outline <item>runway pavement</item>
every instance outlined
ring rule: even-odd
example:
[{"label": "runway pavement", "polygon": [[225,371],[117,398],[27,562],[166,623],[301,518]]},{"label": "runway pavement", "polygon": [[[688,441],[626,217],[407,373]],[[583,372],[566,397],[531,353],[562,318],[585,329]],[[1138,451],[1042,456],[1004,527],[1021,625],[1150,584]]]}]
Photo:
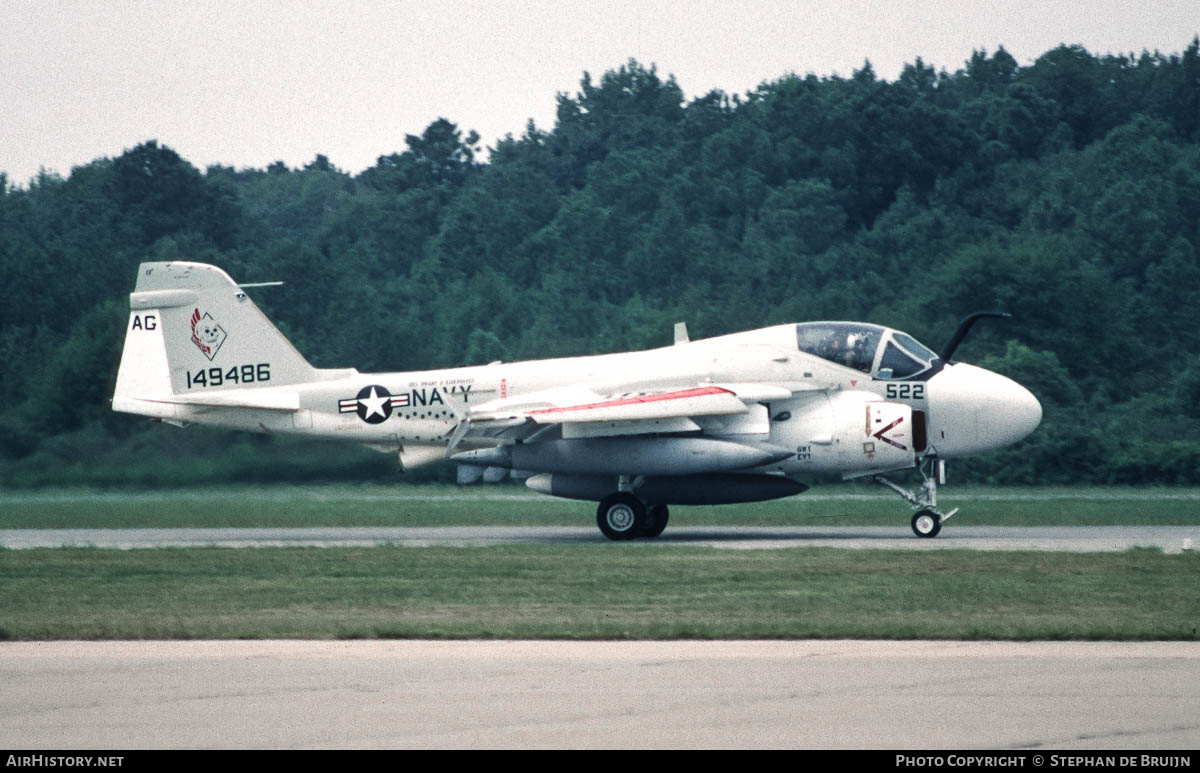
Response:
[{"label": "runway pavement", "polygon": [[[1136,547],[1154,547],[1170,554],[1200,548],[1200,526],[956,527],[951,520],[935,539],[919,539],[905,526],[862,527],[812,526],[747,527],[743,526],[671,527],[657,540],[638,541],[632,544],[690,545],[735,549],[818,547],[929,550],[948,549],[1089,552],[1121,551]],[[498,527],[466,526],[409,528],[395,527],[300,528],[50,529],[0,529],[0,547],[15,549],[45,547],[157,548],[214,546],[221,547],[285,547],[290,546],[357,547],[389,544],[415,547],[608,542],[595,527]]]},{"label": "runway pavement", "polygon": [[1200,643],[836,641],[653,642],[471,641],[207,641],[203,642],[82,642],[0,643],[0,747],[29,749],[222,747],[245,748],[393,747],[398,748],[652,748],[1193,749],[1200,747]]},{"label": "runway pavement", "polygon": [[[0,746],[11,748],[632,748],[1195,749],[1200,742],[1200,643],[809,641],[685,641],[603,642],[424,641],[0,642]],[[903,527],[676,527],[657,540],[631,543],[744,549],[825,546],[852,548],[1115,551],[1143,545],[1174,553],[1200,547],[1200,527],[955,527],[950,523],[936,540],[918,539]],[[216,546],[456,546],[608,542],[593,527],[548,527],[1,530],[0,545],[11,548],[93,545],[108,548]]]}]

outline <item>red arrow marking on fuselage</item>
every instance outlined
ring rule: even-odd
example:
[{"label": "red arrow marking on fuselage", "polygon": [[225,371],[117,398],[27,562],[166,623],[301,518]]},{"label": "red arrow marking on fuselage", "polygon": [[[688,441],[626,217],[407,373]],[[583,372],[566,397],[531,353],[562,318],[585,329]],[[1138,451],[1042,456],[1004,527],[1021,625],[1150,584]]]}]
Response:
[{"label": "red arrow marking on fuselage", "polygon": [[903,417],[901,417],[872,435],[872,436],[901,450],[907,450],[907,447],[891,439],[884,436],[884,434],[898,425],[903,422]]}]

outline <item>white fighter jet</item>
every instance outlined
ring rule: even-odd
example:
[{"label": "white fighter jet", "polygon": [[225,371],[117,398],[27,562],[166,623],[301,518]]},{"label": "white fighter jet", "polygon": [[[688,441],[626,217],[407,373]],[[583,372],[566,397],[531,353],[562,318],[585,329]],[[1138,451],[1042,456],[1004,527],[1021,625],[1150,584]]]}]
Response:
[{"label": "white fighter jet", "polygon": [[[363,374],[354,369],[313,368],[248,298],[245,289],[216,266],[187,262],[153,262],[140,265],[112,408],[182,426],[191,424],[343,439],[396,453],[404,469],[448,457],[459,463],[459,483],[523,478],[530,489],[555,496],[599,502],[597,524],[609,539],[657,537],[668,523],[668,506],[751,502],[790,496],[808,488],[793,477],[822,472],[875,480],[897,492],[913,506],[912,529],[919,537],[936,537],[949,513],[938,512],[936,498],[946,460],[1009,446],[1027,436],[1041,423],[1041,405],[1027,389],[1000,374],[949,359],[971,326],[983,313],[969,316],[939,354],[899,330],[861,322],[809,322],[776,326],[691,342],[682,323],[676,326],[673,345],[653,350],[412,372]],[[885,473],[916,468],[925,483],[912,492],[884,477]]]}]

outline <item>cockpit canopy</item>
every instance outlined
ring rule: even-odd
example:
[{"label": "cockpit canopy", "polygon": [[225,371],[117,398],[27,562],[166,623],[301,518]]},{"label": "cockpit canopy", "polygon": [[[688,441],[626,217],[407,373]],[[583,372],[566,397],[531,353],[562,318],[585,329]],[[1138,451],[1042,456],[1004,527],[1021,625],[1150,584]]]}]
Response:
[{"label": "cockpit canopy", "polygon": [[802,351],[882,379],[903,379],[910,378],[930,368],[937,357],[936,353],[901,331],[865,323],[851,322],[811,322],[797,324],[798,347]]}]

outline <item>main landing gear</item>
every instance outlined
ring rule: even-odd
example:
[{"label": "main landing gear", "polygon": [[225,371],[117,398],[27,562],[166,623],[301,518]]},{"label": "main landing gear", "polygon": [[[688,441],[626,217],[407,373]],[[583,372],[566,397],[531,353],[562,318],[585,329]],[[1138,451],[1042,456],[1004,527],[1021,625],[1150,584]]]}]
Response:
[{"label": "main landing gear", "polygon": [[[912,518],[911,525],[913,531],[918,537],[932,538],[938,535],[944,522],[958,512],[958,507],[943,515],[936,509],[937,486],[945,481],[945,469],[943,461],[932,457],[926,457],[917,467],[924,481],[922,487],[916,492],[910,491],[880,475],[873,476],[874,481],[891,489],[907,501],[916,511]],[[930,468],[927,474],[926,467]]]},{"label": "main landing gear", "polygon": [[648,505],[631,492],[623,491],[610,495],[600,502],[597,512],[597,520],[600,530],[611,540],[627,540],[637,538],[652,538],[660,536],[668,523],[669,513],[667,506],[660,504]]}]

